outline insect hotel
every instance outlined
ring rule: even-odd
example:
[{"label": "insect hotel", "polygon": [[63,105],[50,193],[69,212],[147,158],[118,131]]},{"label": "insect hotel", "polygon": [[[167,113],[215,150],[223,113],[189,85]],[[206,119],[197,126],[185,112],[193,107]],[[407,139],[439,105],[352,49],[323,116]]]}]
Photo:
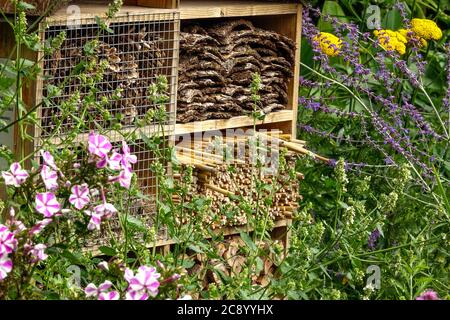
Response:
[{"label": "insect hotel", "polygon": [[[297,155],[310,153],[304,148],[304,142],[296,140],[296,124],[299,76],[301,24],[301,3],[294,1],[243,1],[159,0],[128,0],[109,24],[112,33],[101,34],[95,16],[103,17],[107,7],[107,1],[75,1],[60,8],[50,8],[55,12],[38,23],[43,41],[56,37],[62,31],[66,31],[66,38],[60,49],[51,56],[24,50],[23,54],[28,59],[41,62],[42,76],[24,91],[25,102],[30,106],[39,105],[37,110],[40,123],[30,133],[35,140],[25,147],[29,151],[40,146],[42,139],[51,139],[56,145],[61,144],[74,125],[68,117],[63,117],[55,106],[65,102],[80,85],[79,80],[75,79],[65,82],[62,93],[49,104],[41,103],[48,94],[46,87],[61,85],[83,58],[83,48],[87,41],[99,36],[100,43],[94,55],[108,61],[109,67],[102,81],[97,84],[96,99],[114,101],[107,106],[109,115],[119,118],[124,130],[163,135],[166,140],[160,148],[175,147],[178,165],[192,166],[194,178],[190,195],[205,195],[210,198],[212,215],[208,215],[203,222],[216,232],[228,237],[221,253],[231,255],[242,244],[239,235],[242,231],[252,232],[246,213],[236,209],[231,217],[220,216],[221,210],[239,208],[239,196],[252,198],[252,162],[254,157],[248,146],[255,137],[276,144],[275,156],[285,148],[287,165],[294,166]],[[284,183],[282,175],[277,178],[281,187],[276,193],[267,214],[273,224],[272,237],[287,247],[292,216],[298,207],[300,173],[295,182]],[[137,128],[135,122],[156,106],[148,98],[146,90],[161,74],[168,79],[168,99],[164,106],[167,114],[163,132],[156,130],[161,125],[156,123]],[[149,167],[155,158],[141,139],[130,143],[131,151],[139,157],[135,170],[138,176],[138,183],[144,194],[154,195],[158,184]],[[130,211],[149,223],[155,208],[155,201],[136,200]],[[7,58],[14,45],[12,31],[2,22],[0,41],[0,58]],[[175,242],[161,229],[157,246],[168,250]],[[53,1],[30,1],[37,7],[31,16],[47,12]],[[89,110],[96,124],[108,129],[109,124],[97,110]],[[213,151],[224,145],[226,150],[235,156],[228,158]],[[0,0],[0,8],[7,12],[12,10],[9,0]],[[17,151],[22,147],[16,131],[11,142]],[[77,136],[77,141],[86,141],[89,133],[89,129]],[[268,172],[261,178],[271,184],[274,174]],[[109,137],[113,143],[122,139],[111,132]],[[257,100],[251,87],[258,81]],[[123,94],[118,98],[113,99],[114,92],[119,88]],[[72,117],[80,117],[79,110],[72,110]],[[183,174],[176,173],[174,179],[182,179]],[[235,265],[222,267],[237,271]],[[239,261],[246,258],[242,257],[233,259],[239,266]],[[179,217],[178,223],[186,223],[185,218]],[[254,80],[254,74],[260,74],[259,79]],[[172,166],[167,162],[168,173]],[[265,268],[272,268],[269,262]]]}]

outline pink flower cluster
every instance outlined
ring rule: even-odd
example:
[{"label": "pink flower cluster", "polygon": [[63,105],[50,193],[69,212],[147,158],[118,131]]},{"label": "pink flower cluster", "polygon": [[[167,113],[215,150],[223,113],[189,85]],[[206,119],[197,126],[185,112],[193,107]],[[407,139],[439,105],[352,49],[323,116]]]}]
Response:
[{"label": "pink flower cluster", "polygon": [[129,284],[126,295],[126,300],[147,300],[150,296],[155,297],[158,293],[158,289],[160,285],[159,279],[161,275],[157,272],[155,268],[150,266],[140,266],[136,274],[131,270],[127,268],[125,272],[124,278]]},{"label": "pink flower cluster", "polygon": [[7,226],[0,224],[0,281],[3,280],[12,269],[13,265],[12,261],[9,257],[9,254],[16,250],[18,242],[15,238],[15,234],[9,230]]},{"label": "pink flower cluster", "polygon": [[[125,268],[124,278],[128,283],[128,287],[125,296],[125,300],[146,300],[150,297],[155,297],[158,293],[160,283],[158,280],[161,276],[154,267],[148,266],[142,266],[138,268],[136,275],[132,270]],[[109,291],[112,286],[111,282],[107,280],[97,287],[92,283],[88,284],[85,290],[86,297],[94,297],[100,300],[117,300],[120,298],[120,294],[116,291]],[[103,263],[101,268],[104,270],[108,270],[107,263]]]},{"label": "pink flower cluster", "polygon": [[[96,162],[97,168],[103,168],[110,167],[108,168],[115,171],[120,170],[118,175],[109,177],[109,181],[114,183],[117,182],[123,187],[129,189],[131,184],[132,176],[132,164],[137,163],[137,156],[130,154],[130,149],[126,142],[122,140],[122,154],[116,149],[112,150],[112,145],[108,139],[104,136],[91,132],[89,136],[88,145],[88,150]],[[108,154],[112,151],[111,155]]]},{"label": "pink flower cluster", "polygon": [[416,298],[416,300],[440,300],[438,295],[435,291],[431,290],[424,291],[421,295]]},{"label": "pink flower cluster", "polygon": [[29,176],[28,172],[27,171],[22,169],[20,164],[16,162],[12,163],[10,167],[10,171],[2,171],[2,176],[5,181],[5,185],[11,185],[17,187],[18,187],[26,181]]},{"label": "pink flower cluster", "polygon": [[117,300],[120,298],[120,294],[116,291],[109,291],[109,290],[112,286],[111,282],[107,280],[103,283],[98,286],[99,287],[96,286],[92,283],[88,284],[84,291],[87,298],[88,297],[94,297],[98,299],[99,300]]},{"label": "pink flower cluster", "polygon": [[[23,223],[15,218],[15,212],[13,208],[10,209],[10,216],[7,225],[0,224],[0,281],[4,280],[13,268],[13,262],[9,255],[17,250],[18,244],[17,236],[23,231],[27,230]],[[30,263],[36,263],[47,259],[47,255],[45,253],[46,246],[43,244],[36,244],[35,246],[29,238],[24,246],[24,253],[30,256]],[[49,219],[45,219],[48,221],[41,221],[30,229],[28,233],[29,237],[39,234],[42,229],[52,221]]]}]

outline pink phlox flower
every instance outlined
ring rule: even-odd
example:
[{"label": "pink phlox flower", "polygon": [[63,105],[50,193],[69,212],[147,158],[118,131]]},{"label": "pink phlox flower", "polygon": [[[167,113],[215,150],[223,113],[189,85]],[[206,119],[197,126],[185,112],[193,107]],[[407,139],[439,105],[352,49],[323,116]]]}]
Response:
[{"label": "pink phlox flower", "polygon": [[18,242],[15,238],[15,234],[9,230],[7,226],[0,224],[0,255],[5,254],[9,254],[16,250]]},{"label": "pink phlox flower", "polygon": [[97,267],[102,270],[107,271],[109,270],[109,266],[108,262],[104,261],[103,261],[99,263],[98,262]]},{"label": "pink phlox flower", "polygon": [[108,155],[104,155],[106,156],[103,158],[102,158],[96,162],[96,168],[101,169],[106,168],[108,164]]},{"label": "pink phlox flower", "polygon": [[97,156],[104,159],[112,148],[112,144],[110,142],[107,137],[92,132],[89,134],[88,143],[88,151],[92,154]]},{"label": "pink phlox flower", "polygon": [[87,298],[88,297],[100,297],[98,296],[102,293],[105,293],[111,288],[112,284],[110,281],[106,280],[106,281],[98,286],[98,287],[92,283],[88,284],[84,291]]},{"label": "pink phlox flower", "polygon": [[7,276],[9,272],[11,272],[13,265],[12,261],[8,256],[6,253],[0,255],[0,281],[4,280]]},{"label": "pink phlox flower", "polygon": [[111,204],[104,201],[102,204],[98,205],[95,207],[94,208],[95,213],[103,217],[108,218],[112,217],[113,215],[117,213],[117,209]]},{"label": "pink phlox flower", "polygon": [[5,180],[5,185],[12,185],[16,187],[18,187],[25,182],[29,175],[27,171],[22,169],[20,164],[17,162],[13,162],[10,167],[10,171],[2,171],[2,175],[4,180]]},{"label": "pink phlox flower", "polygon": [[87,204],[90,202],[89,189],[86,183],[82,185],[76,185],[71,188],[72,193],[69,198],[69,202],[79,210],[81,210]]},{"label": "pink phlox flower", "polygon": [[56,165],[54,158],[48,151],[41,150],[41,155],[43,159],[44,164],[48,166],[54,170],[57,171],[59,171],[57,166]]},{"label": "pink phlox flower", "polygon": [[140,266],[138,272],[133,276],[127,275],[129,286],[129,291],[136,292],[142,292],[147,293],[154,298],[158,293],[158,289],[160,284],[158,280],[160,278],[160,274],[155,271],[157,270],[153,267],[145,266]]},{"label": "pink phlox flower", "polygon": [[60,211],[61,207],[54,194],[50,192],[45,192],[47,193],[37,193],[36,196],[35,202],[37,211],[42,214],[47,218],[50,218]]},{"label": "pink phlox flower", "polygon": [[31,256],[31,262],[34,263],[46,260],[48,257],[48,256],[45,252],[45,248],[46,250],[47,246],[43,244],[36,244],[29,252],[29,253]]},{"label": "pink phlox flower", "polygon": [[124,188],[128,189],[130,188],[133,174],[129,168],[123,168],[118,176],[110,177],[109,176],[109,181],[113,183],[118,182],[119,182],[120,186],[124,187]]},{"label": "pink phlox flower", "polygon": [[58,188],[57,178],[58,178],[57,172],[52,170],[49,166],[45,165],[44,164],[41,170],[41,175],[42,179],[44,182],[46,189],[50,191]]},{"label": "pink phlox flower", "polygon": [[87,227],[89,231],[90,230],[100,230],[101,223],[103,215],[98,213],[87,210],[84,212],[91,217]]},{"label": "pink phlox flower", "polygon": [[131,169],[131,164],[133,164],[137,163],[137,159],[136,155],[132,155],[130,152],[130,149],[126,141],[122,141],[122,153],[123,153],[122,157],[122,161],[121,161],[124,168],[128,168]]},{"label": "pink phlox flower", "polygon": [[416,300],[440,300],[437,293],[435,291],[431,290],[424,291],[421,295],[416,298]]},{"label": "pink phlox flower", "polygon": [[119,300],[120,296],[118,292],[116,291],[111,291],[109,292],[103,292],[99,294],[98,299],[99,300]]},{"label": "pink phlox flower", "polygon": [[52,219],[48,218],[45,218],[32,227],[29,232],[30,236],[38,235],[44,228],[52,222]]},{"label": "pink phlox flower", "polygon": [[147,300],[149,296],[145,291],[137,291],[129,290],[126,292],[125,299],[128,300]]},{"label": "pink phlox flower", "polygon": [[15,235],[27,229],[25,225],[19,220],[18,221],[15,217],[15,211],[13,207],[11,207],[10,210],[9,220],[8,220],[7,224],[12,231]]},{"label": "pink phlox flower", "polygon": [[109,157],[108,162],[109,168],[112,170],[120,170],[121,168],[121,164],[123,157],[123,156],[116,151],[114,151],[112,155]]}]

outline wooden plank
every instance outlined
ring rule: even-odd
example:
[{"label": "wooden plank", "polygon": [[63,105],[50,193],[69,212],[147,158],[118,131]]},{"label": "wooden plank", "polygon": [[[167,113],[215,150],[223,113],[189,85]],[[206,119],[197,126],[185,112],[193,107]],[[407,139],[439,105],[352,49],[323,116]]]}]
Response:
[{"label": "wooden plank", "polygon": [[299,66],[300,58],[301,36],[301,15],[302,9],[301,5],[294,4],[296,7],[296,14],[263,16],[252,17],[251,20],[254,24],[256,26],[264,29],[271,30],[288,37],[294,41],[296,45],[294,71],[294,77],[288,82],[288,100],[287,109],[292,110],[292,117],[288,123],[288,121],[275,125],[267,126],[272,129],[278,128],[285,133],[291,133],[295,138],[296,134],[296,124],[298,105],[298,99],[299,77],[300,70]]},{"label": "wooden plank", "polygon": [[[155,19],[159,19],[164,17],[163,14],[178,12],[177,10],[173,9],[150,8],[138,6],[123,6],[114,18],[114,21],[127,21],[135,16],[135,21],[139,21],[143,20],[138,15],[148,15],[155,14]],[[81,3],[76,5],[80,6],[80,15],[75,18],[80,19],[87,20],[88,23],[91,19],[94,24],[95,22],[95,17],[105,18],[105,15],[107,8],[105,4],[93,3]],[[66,8],[62,8],[46,19],[46,21],[49,25],[64,24],[71,21],[70,20],[72,13],[67,13]]]},{"label": "wooden plank", "polygon": [[[175,129],[175,135],[181,135],[191,133],[226,129],[231,128],[239,128],[252,126],[254,122],[253,118],[249,116],[240,116],[227,119],[223,119],[200,121],[184,124],[176,124]],[[284,110],[282,111],[274,112],[270,113],[266,116],[264,120],[260,120],[256,121],[257,125],[282,122],[288,121],[292,121],[293,117],[292,110]]]},{"label": "wooden plank", "polygon": [[181,15],[181,19],[193,19],[212,18],[235,17],[249,16],[295,14],[297,11],[297,4],[293,3],[273,2],[251,1],[209,1],[187,0],[182,0],[179,7]]},{"label": "wooden plank", "polygon": [[297,131],[298,109],[299,85],[300,70],[301,50],[301,44],[302,22],[302,7],[303,6],[299,5],[297,11],[295,31],[296,31],[295,38],[296,45],[297,45],[295,57],[294,75],[293,84],[293,104],[292,108],[293,112],[293,124],[291,132],[293,138],[297,138]]},{"label": "wooden plank", "polygon": [[137,0],[136,3],[139,6],[151,7],[156,8],[160,8],[173,9],[177,8],[178,5],[177,0]]}]

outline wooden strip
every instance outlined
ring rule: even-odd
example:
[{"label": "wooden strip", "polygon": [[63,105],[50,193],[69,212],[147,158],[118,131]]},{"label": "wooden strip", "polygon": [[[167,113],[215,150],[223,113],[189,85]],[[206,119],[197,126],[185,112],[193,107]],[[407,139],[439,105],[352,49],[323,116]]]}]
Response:
[{"label": "wooden strip", "polygon": [[213,18],[233,17],[250,16],[295,14],[297,11],[297,4],[293,3],[250,1],[203,1],[181,0],[180,7],[181,19],[190,19]]},{"label": "wooden strip", "polygon": [[[227,119],[210,120],[193,122],[185,124],[176,124],[175,129],[175,134],[180,135],[192,133],[226,129],[231,128],[240,128],[252,126],[254,121],[252,117],[248,116],[240,116]],[[257,125],[281,122],[292,121],[293,117],[293,110],[284,110],[281,111],[270,113],[266,116],[264,120],[260,120],[256,121]]]}]

